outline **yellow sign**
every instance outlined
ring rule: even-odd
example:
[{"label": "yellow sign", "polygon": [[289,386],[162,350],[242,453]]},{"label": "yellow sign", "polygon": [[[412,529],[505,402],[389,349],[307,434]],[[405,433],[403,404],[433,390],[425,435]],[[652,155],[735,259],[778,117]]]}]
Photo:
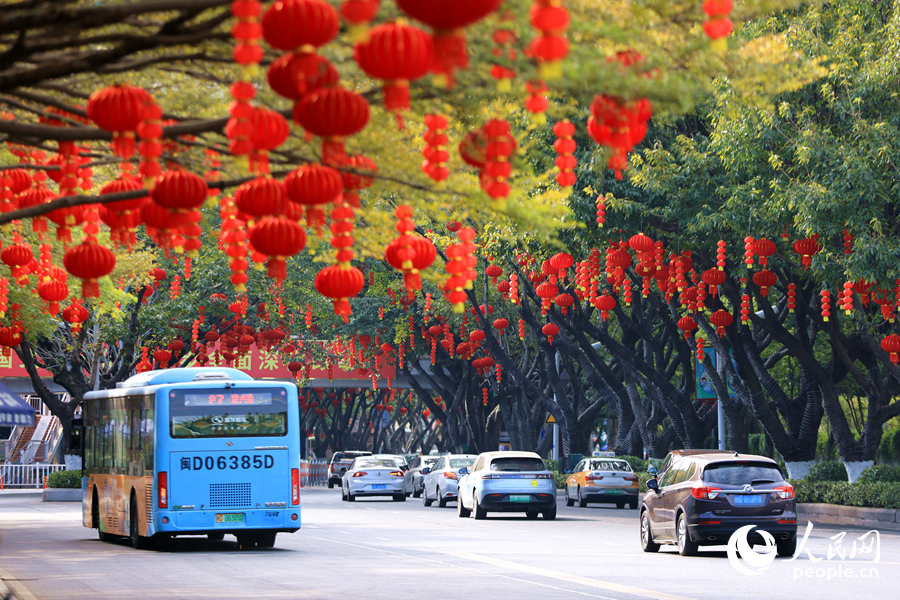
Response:
[{"label": "yellow sign", "polygon": [[553,415],[551,414],[547,417],[546,423],[550,424],[554,424],[557,422],[556,421]]}]

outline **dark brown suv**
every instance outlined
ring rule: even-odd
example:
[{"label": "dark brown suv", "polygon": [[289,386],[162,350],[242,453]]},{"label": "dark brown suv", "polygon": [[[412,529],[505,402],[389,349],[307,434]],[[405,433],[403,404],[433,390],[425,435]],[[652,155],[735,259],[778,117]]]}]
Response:
[{"label": "dark brown suv", "polygon": [[757,530],[765,530],[775,539],[779,556],[793,555],[796,547],[796,517],[794,491],[776,462],[766,457],[719,451],[682,451],[667,458],[666,469],[657,481],[653,468],[649,471],[654,477],[647,482],[648,489],[640,508],[640,531],[642,548],[646,552],[656,552],[662,544],[676,544],[681,555],[694,555],[700,546],[727,544],[731,535],[744,525],[756,525],[747,538],[751,544],[765,542]]}]

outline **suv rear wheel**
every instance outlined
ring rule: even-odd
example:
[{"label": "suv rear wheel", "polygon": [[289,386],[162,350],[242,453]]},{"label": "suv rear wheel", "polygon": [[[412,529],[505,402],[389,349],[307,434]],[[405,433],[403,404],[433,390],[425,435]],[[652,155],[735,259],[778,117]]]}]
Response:
[{"label": "suv rear wheel", "polygon": [[793,538],[793,539],[782,542],[777,543],[777,552],[778,556],[785,557],[791,556],[795,555],[797,542],[796,537]]}]

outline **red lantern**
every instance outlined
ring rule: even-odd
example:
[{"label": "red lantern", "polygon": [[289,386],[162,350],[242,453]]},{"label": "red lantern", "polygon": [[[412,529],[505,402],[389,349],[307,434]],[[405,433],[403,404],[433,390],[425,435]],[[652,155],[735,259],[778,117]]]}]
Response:
[{"label": "red lantern", "polygon": [[430,0],[426,2],[419,0],[398,0],[397,5],[404,13],[434,28],[434,45],[435,57],[433,70],[439,83],[452,88],[455,68],[468,68],[468,57],[465,38],[461,29],[480,20],[498,8],[503,0]]},{"label": "red lantern", "polygon": [[322,163],[339,165],[343,163],[345,156],[343,138],[357,133],[365,127],[369,119],[369,105],[362,96],[339,87],[326,87],[306,94],[294,107],[293,120],[311,133],[323,138]]},{"label": "red lantern", "polygon": [[91,94],[87,104],[87,114],[100,128],[114,133],[112,145],[116,154],[124,159],[131,157],[135,150],[135,140],[134,133],[141,121],[145,102],[153,103],[152,98],[149,93],[142,89],[126,84],[119,84],[102,89]]},{"label": "red lantern", "polygon": [[655,247],[654,241],[648,236],[642,233],[638,233],[630,238],[628,244],[631,249],[638,253],[649,253],[653,251]]},{"label": "red lantern", "polygon": [[72,326],[72,331],[76,336],[79,332],[82,324],[89,318],[89,314],[86,308],[81,303],[80,299],[76,299],[75,301],[62,311],[62,318]]},{"label": "red lantern", "polygon": [[344,265],[331,265],[321,270],[317,275],[314,282],[317,291],[324,296],[332,299],[335,314],[345,318],[352,313],[348,298],[354,297],[361,291],[365,283],[365,279],[361,271],[357,268]]},{"label": "red lantern", "polygon": [[280,286],[286,277],[286,264],[285,259],[298,253],[306,246],[306,236],[302,227],[294,221],[283,217],[270,217],[262,220],[250,230],[250,240],[255,250],[268,256],[268,276],[276,280]]},{"label": "red lantern", "polygon": [[262,107],[255,107],[249,119],[251,127],[250,140],[256,152],[251,157],[250,170],[260,173],[268,173],[269,169],[267,153],[281,145],[287,138],[290,132],[287,120],[279,112]]},{"label": "red lantern", "polygon": [[889,354],[891,362],[896,365],[900,360],[899,352],[900,354],[900,335],[892,334],[884,338],[881,342],[882,349]]},{"label": "red lantern", "polygon": [[98,279],[109,274],[116,266],[116,258],[113,252],[104,246],[90,241],[85,241],[70,249],[64,255],[63,263],[66,270],[74,276],[82,279],[82,296],[86,298],[99,298],[99,288]]},{"label": "red lantern", "polygon": [[577,148],[577,144],[573,137],[575,132],[575,127],[569,120],[564,120],[556,123],[553,128],[553,132],[557,139],[554,143],[554,148],[558,154],[555,163],[560,172],[556,175],[556,180],[558,185],[563,188],[570,188],[575,184],[576,178],[574,171],[577,165],[577,159],[574,154]]},{"label": "red lantern", "polygon": [[559,327],[552,323],[547,323],[542,328],[543,335],[547,336],[549,344],[552,345],[553,343],[553,339],[559,332]]},{"label": "red lantern", "polygon": [[677,323],[678,327],[684,332],[684,337],[688,339],[693,335],[693,331],[697,329],[698,325],[692,317],[686,316],[680,319]]},{"label": "red lantern", "polygon": [[179,170],[170,170],[159,176],[151,193],[151,198],[156,204],[173,212],[179,212],[199,208],[208,196],[208,186],[203,178],[191,172]]},{"label": "red lantern", "polygon": [[348,29],[352,40],[356,42],[364,39],[368,25],[374,18],[380,5],[380,0],[344,0],[339,9],[341,15],[348,24]]},{"label": "red lantern", "polygon": [[68,286],[64,283],[57,280],[51,279],[38,284],[38,294],[42,300],[48,303],[48,313],[55,317],[59,312],[59,303],[63,301],[68,297],[69,291]]},{"label": "red lantern", "polygon": [[759,264],[765,267],[768,263],[768,257],[774,255],[777,250],[775,242],[765,238],[759,238],[752,243],[753,252],[760,256]]},{"label": "red lantern", "polygon": [[566,280],[566,271],[574,265],[574,259],[569,253],[559,253],[550,258],[549,265],[556,271],[558,272],[558,276],[560,280]]},{"label": "red lantern", "polygon": [[725,272],[715,268],[704,271],[701,276],[702,281],[707,285],[710,293],[714,298],[717,293],[718,286],[721,286],[726,280]]},{"label": "red lantern", "polygon": [[562,314],[565,315],[567,314],[567,309],[574,304],[574,298],[569,294],[561,294],[555,297],[555,302],[561,309]]},{"label": "red lantern", "polygon": [[241,184],[237,189],[234,196],[235,204],[240,211],[256,219],[266,216],[277,216],[283,214],[285,205],[287,201],[287,191],[284,183],[272,177],[266,176],[260,176]]},{"label": "red lantern", "polygon": [[324,87],[337,85],[339,78],[338,72],[327,59],[312,53],[299,53],[295,54],[285,54],[272,62],[267,71],[267,80],[270,86],[277,94],[290,100],[297,101],[310,92]]},{"label": "red lantern", "polygon": [[792,247],[794,251],[801,256],[801,263],[807,270],[812,262],[812,257],[821,251],[821,246],[815,238],[805,238],[800,240],[795,241]]},{"label": "red lantern", "polygon": [[322,206],[331,202],[337,203],[340,199],[343,189],[343,182],[340,174],[337,170],[327,166],[316,164],[301,166],[290,173],[285,179],[285,184],[288,196],[290,200],[305,207],[307,225],[319,229],[325,224],[325,218]]},{"label": "red lantern", "polygon": [[757,271],[753,276],[753,282],[761,288],[761,295],[765,297],[768,295],[768,288],[776,284],[777,282],[777,277],[774,272],[767,270]]},{"label": "red lantern", "polygon": [[498,318],[493,322],[493,326],[498,330],[498,335],[503,335],[504,331],[509,325],[508,319],[502,318]]},{"label": "red lantern", "polygon": [[727,332],[725,328],[730,326],[734,320],[733,316],[725,310],[719,310],[710,315],[710,323],[717,327],[717,334],[722,337]]},{"label": "red lantern", "polygon": [[485,275],[491,279],[492,285],[497,285],[497,280],[503,273],[502,268],[498,265],[492,264],[485,268]]},{"label": "red lantern", "polygon": [[720,40],[728,36],[733,31],[733,25],[731,21],[728,17],[732,11],[733,5],[732,0],[706,0],[703,4],[703,10],[710,17],[703,25],[704,31],[711,40]]},{"label": "red lantern", "polygon": [[601,318],[604,322],[608,317],[609,312],[615,309],[617,304],[615,299],[612,295],[604,294],[595,298],[594,307],[601,311]]},{"label": "red lantern", "polygon": [[532,41],[530,48],[532,55],[537,59],[541,76],[545,79],[555,79],[561,76],[561,62],[568,54],[570,48],[564,31],[569,27],[570,18],[567,10],[559,0],[535,0],[531,13],[531,25],[542,33]]},{"label": "red lantern", "polygon": [[357,44],[354,51],[355,58],[361,69],[371,77],[384,80],[384,99],[385,109],[395,114],[402,128],[401,111],[410,109],[409,82],[424,76],[430,70],[433,60],[433,47],[431,36],[421,29],[409,25],[389,23],[372,28],[365,41]]},{"label": "red lantern", "polygon": [[278,0],[267,9],[262,20],[263,35],[268,43],[277,49],[287,52],[306,46],[319,47],[331,41],[338,33],[340,22],[337,10],[324,0]]}]

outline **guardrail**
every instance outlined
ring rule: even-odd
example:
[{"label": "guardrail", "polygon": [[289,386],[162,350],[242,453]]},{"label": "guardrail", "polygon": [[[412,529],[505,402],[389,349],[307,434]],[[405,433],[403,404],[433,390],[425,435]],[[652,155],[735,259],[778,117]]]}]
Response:
[{"label": "guardrail", "polygon": [[327,460],[301,461],[301,487],[316,486],[323,486],[327,484]]},{"label": "guardrail", "polygon": [[65,464],[0,464],[0,489],[13,488],[26,488],[43,489],[45,478],[51,473],[58,471],[65,470]]}]

